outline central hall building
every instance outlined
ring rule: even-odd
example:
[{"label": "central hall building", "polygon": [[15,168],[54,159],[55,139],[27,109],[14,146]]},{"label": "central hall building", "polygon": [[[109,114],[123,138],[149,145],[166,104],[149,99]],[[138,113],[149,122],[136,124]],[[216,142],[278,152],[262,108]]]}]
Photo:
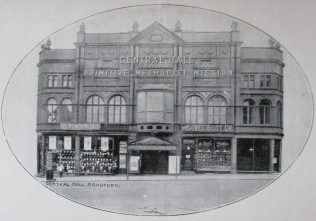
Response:
[{"label": "central hall building", "polygon": [[138,30],[138,23],[133,24],[133,31],[122,33],[87,33],[83,23],[80,27],[74,49],[52,49],[50,40],[43,44],[39,57],[38,70],[37,134],[38,146],[37,165],[38,173],[44,174],[47,170],[62,171],[73,175],[90,174],[114,174],[118,173],[141,174],[177,174],[213,172],[281,172],[281,142],[283,135],[282,117],[283,109],[283,56],[279,45],[271,39],[269,47],[243,47],[237,23],[233,22],[229,31],[223,32],[192,32],[183,30],[179,21],[172,30],[156,22],[142,30]]}]

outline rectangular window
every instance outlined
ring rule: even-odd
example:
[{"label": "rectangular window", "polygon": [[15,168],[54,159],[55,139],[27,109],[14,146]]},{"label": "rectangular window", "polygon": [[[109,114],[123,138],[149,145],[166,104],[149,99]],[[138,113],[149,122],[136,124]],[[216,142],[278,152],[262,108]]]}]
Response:
[{"label": "rectangular window", "polygon": [[53,87],[53,77],[54,76],[50,75],[48,77],[48,87]]},{"label": "rectangular window", "polygon": [[62,86],[65,87],[72,87],[72,75],[63,75],[62,78]]},{"label": "rectangular window", "polygon": [[58,85],[58,80],[57,75],[53,75],[53,87],[57,87]]},{"label": "rectangular window", "polygon": [[244,88],[254,88],[254,75],[244,75]]},{"label": "rectangular window", "polygon": [[260,75],[260,88],[271,88],[271,75]]},{"label": "rectangular window", "polygon": [[48,79],[47,86],[50,87],[56,87],[59,85],[57,84],[58,80],[57,75],[48,75]]}]

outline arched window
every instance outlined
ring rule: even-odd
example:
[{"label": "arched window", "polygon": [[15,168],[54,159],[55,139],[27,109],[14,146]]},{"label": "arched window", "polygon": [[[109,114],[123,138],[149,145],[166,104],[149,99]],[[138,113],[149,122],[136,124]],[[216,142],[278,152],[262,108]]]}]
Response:
[{"label": "arched window", "polygon": [[277,126],[282,127],[283,125],[283,121],[282,116],[283,118],[282,113],[282,105],[280,101],[278,101],[277,104]]},{"label": "arched window", "polygon": [[48,118],[48,122],[51,123],[57,122],[57,104],[56,99],[52,98],[50,98],[47,102]]},{"label": "arched window", "polygon": [[211,124],[226,124],[227,122],[227,103],[224,97],[220,96],[215,96],[211,97],[208,103],[208,123]]},{"label": "arched window", "polygon": [[112,97],[111,98],[109,101],[108,122],[112,124],[122,124],[126,123],[126,101],[124,97],[120,95],[116,95]]},{"label": "arched window", "polygon": [[190,124],[201,124],[203,121],[203,103],[201,98],[197,96],[190,96],[190,97],[186,99],[185,106],[185,123]]},{"label": "arched window", "polygon": [[62,121],[65,122],[70,122],[72,119],[72,101],[70,99],[67,98],[63,99],[63,100],[61,104],[62,108]]},{"label": "arched window", "polygon": [[86,117],[86,121],[89,123],[103,123],[104,121],[104,103],[103,99],[99,96],[98,95],[94,95],[90,97],[89,97],[87,101]]},{"label": "arched window", "polygon": [[243,103],[243,124],[252,124],[253,122],[253,115],[255,102],[251,99],[246,99]]},{"label": "arched window", "polygon": [[264,99],[260,101],[259,106],[259,112],[260,120],[260,124],[270,124],[271,108],[271,101],[267,99]]}]

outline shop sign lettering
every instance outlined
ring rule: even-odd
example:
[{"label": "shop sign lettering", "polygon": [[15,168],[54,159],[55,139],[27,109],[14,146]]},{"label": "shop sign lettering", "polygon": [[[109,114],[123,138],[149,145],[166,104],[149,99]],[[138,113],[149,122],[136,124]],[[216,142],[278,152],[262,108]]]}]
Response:
[{"label": "shop sign lettering", "polygon": [[186,125],[182,126],[182,131],[187,132],[231,132],[233,130],[233,126],[231,125]]},{"label": "shop sign lettering", "polygon": [[101,126],[100,124],[77,124],[65,123],[61,123],[60,126],[61,129],[66,130],[100,130]]}]

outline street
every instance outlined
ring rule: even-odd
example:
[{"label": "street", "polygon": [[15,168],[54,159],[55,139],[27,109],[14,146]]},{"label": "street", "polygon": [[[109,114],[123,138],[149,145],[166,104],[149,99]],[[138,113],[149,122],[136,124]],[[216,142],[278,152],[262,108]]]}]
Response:
[{"label": "street", "polygon": [[126,176],[98,176],[66,177],[58,178],[54,181],[50,181],[40,180],[51,189],[69,199],[91,207],[112,212],[139,215],[172,215],[192,213],[207,210],[228,204],[241,199],[253,193],[267,184],[276,178],[278,174],[208,174],[210,175],[174,176],[129,176],[128,181]]}]

